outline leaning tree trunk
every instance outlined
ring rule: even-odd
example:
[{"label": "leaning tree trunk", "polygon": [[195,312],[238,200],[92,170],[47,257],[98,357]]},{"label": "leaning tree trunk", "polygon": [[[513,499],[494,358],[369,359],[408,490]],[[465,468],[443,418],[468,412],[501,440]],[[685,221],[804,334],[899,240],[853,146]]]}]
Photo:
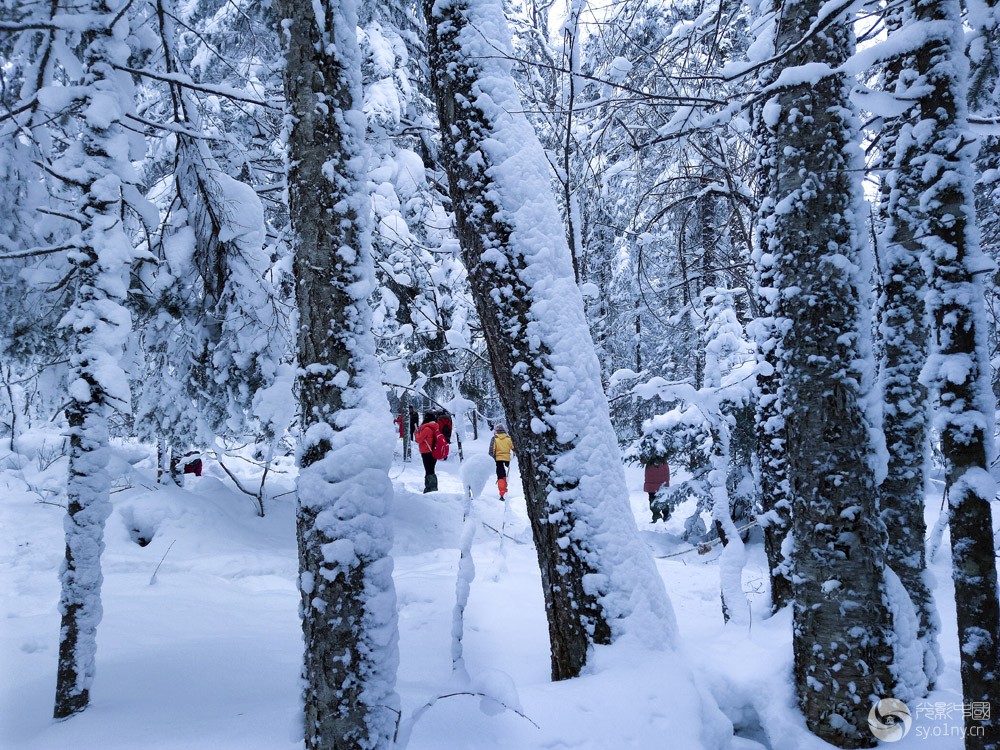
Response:
[{"label": "leaning tree trunk", "polygon": [[[793,538],[792,563],[794,680],[807,727],[821,738],[841,747],[868,747],[876,744],[867,721],[872,701],[893,694],[891,634],[884,607],[883,559],[886,535],[877,507],[877,434],[866,405],[871,397],[873,367],[867,319],[868,278],[863,249],[860,137],[849,99],[851,81],[844,74],[832,73],[814,82],[785,86],[762,108],[768,134],[763,146],[770,169],[765,181],[770,192],[760,219],[768,226],[765,248],[775,266],[774,285],[780,295],[782,337],[779,346]],[[812,42],[787,51],[783,66],[822,63],[836,70],[855,48],[850,19],[842,18],[809,33]],[[822,0],[786,1],[780,9],[776,49],[788,50],[818,23]]]},{"label": "leaning tree trunk", "polygon": [[389,747],[398,715],[398,699],[394,691],[398,636],[391,559],[391,528],[386,517],[393,492],[388,477],[394,443],[391,418],[375,360],[368,302],[374,278],[370,249],[370,204],[365,189],[365,118],[361,111],[360,58],[356,37],[356,7],[350,0],[282,0],[278,8],[284,20],[286,52],[285,89],[291,124],[288,137],[290,213],[295,254],[294,269],[299,312],[298,348],[302,442],[300,447],[297,518],[302,622],[305,646],[303,673],[306,748],[333,750]]},{"label": "leaning tree trunk", "polygon": [[443,143],[440,156],[446,170],[462,252],[517,455],[541,571],[550,635],[553,679],[573,677],[581,671],[592,643],[607,643],[625,628],[630,614],[645,611],[631,623],[656,624],[647,635],[648,642],[669,642],[674,627],[672,612],[650,558],[636,534],[617,445],[562,224],[551,188],[546,159],[536,136],[524,116],[503,50],[510,50],[510,36],[499,0],[459,0],[450,4],[424,0],[431,71]]},{"label": "leaning tree trunk", "polygon": [[[890,168],[882,192],[885,227],[878,241],[882,296],[878,307],[882,351],[879,371],[883,408],[883,426],[889,457],[887,474],[880,491],[881,514],[888,533],[886,563],[899,577],[914,606],[917,618],[916,636],[922,651],[923,679],[899,675],[908,688],[894,696],[905,701],[924,697],[939,676],[943,663],[937,641],[939,619],[926,578],[925,524],[926,472],[929,444],[928,391],[920,376],[929,353],[930,335],[925,306],[928,279],[922,267],[918,204],[921,190],[920,169],[914,169],[910,136],[901,142],[899,134],[910,129],[906,115],[887,119],[883,132],[886,165]],[[915,62],[910,56],[888,64],[884,76],[886,88],[906,98]],[[891,34],[903,25],[901,7],[888,11],[886,22]],[[910,647],[901,637],[896,643],[897,650]]]},{"label": "leaning tree trunk", "polygon": [[[85,111],[100,112],[100,116],[84,116],[79,151],[72,149],[55,165],[60,174],[70,174],[82,190],[78,215],[84,218],[70,258],[78,282],[73,306],[62,322],[72,329],[69,377],[69,403],[65,410],[69,429],[69,470],[67,486],[66,554],[61,573],[61,623],[54,717],[63,718],[86,709],[95,672],[96,630],[102,616],[101,593],[104,524],[110,512],[110,477],[107,471],[109,447],[109,420],[115,409],[127,409],[130,401],[127,380],[118,363],[132,322],[124,305],[134,250],[123,229],[123,188],[136,179],[130,163],[130,142],[121,120],[132,107],[130,81],[111,66],[128,64],[129,48],[118,41],[124,19],[115,28],[86,34],[78,105]],[[120,8],[95,0],[77,13],[109,16]]]},{"label": "leaning tree trunk", "polygon": [[[940,395],[936,418],[949,488],[950,531],[963,691],[966,704],[994,701],[1000,696],[1000,610],[990,504],[996,489],[990,473],[995,405],[990,385],[982,275],[990,268],[979,247],[973,194],[975,146],[967,125],[967,76],[961,8],[958,0],[916,0],[908,7],[913,21],[926,25],[922,46],[916,53],[912,94],[919,123],[906,127],[900,137],[907,150],[897,155],[898,181],[913,185],[914,197],[909,209],[912,230],[923,249],[922,262],[930,277],[929,310],[934,324],[935,350],[924,373],[930,386]],[[965,714],[966,748],[1000,748],[1000,718],[994,709],[988,718]]]}]

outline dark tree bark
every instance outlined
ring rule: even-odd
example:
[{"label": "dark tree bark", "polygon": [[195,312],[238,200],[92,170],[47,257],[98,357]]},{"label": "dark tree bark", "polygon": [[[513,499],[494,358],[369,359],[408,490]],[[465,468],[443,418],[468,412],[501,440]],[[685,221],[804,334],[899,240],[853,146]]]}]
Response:
[{"label": "dark tree bark", "polygon": [[306,747],[327,750],[389,747],[398,715],[394,688],[398,638],[390,552],[392,534],[385,516],[392,491],[388,475],[395,435],[375,360],[367,299],[374,275],[370,247],[370,202],[365,190],[364,114],[360,111],[360,58],[356,40],[357,12],[351,0],[282,0],[286,53],[285,88],[291,124],[288,141],[290,167],[288,179],[295,254],[294,268],[299,313],[298,347],[302,440],[297,515],[302,624],[305,646],[303,672]]},{"label": "dark tree bark", "polygon": [[[760,507],[758,522],[763,532],[771,589],[771,612],[775,613],[792,602],[791,563],[783,547],[790,532],[792,503],[787,474],[786,433],[782,399],[782,379],[779,352],[783,330],[780,292],[776,287],[776,270],[773,257],[768,250],[771,243],[771,231],[766,221],[760,221],[755,225],[753,254],[755,290],[760,317],[754,322],[752,330],[757,346],[757,369],[755,399],[756,469],[759,483]],[[774,149],[761,149],[757,155],[758,191],[761,198],[760,215],[767,216],[774,212],[775,195],[771,191],[771,179],[774,175],[779,154]],[[768,142],[769,132],[760,108],[754,112],[756,139],[762,144]],[[758,76],[761,87],[773,83],[774,70],[766,67]],[[761,4],[758,12],[762,17],[774,12],[776,3],[768,1]]]},{"label": "dark tree bark", "polygon": [[[831,74],[821,79],[783,88],[762,108],[768,134],[763,147],[770,168],[766,180],[768,195],[760,219],[767,225],[766,252],[775,266],[774,286],[779,293],[782,334],[778,351],[782,381],[782,408],[785,420],[788,488],[792,504],[792,564],[794,680],[808,729],[841,748],[872,747],[876,741],[868,726],[868,712],[874,700],[893,694],[891,631],[884,605],[883,561],[886,531],[878,515],[874,425],[865,407],[873,387],[869,332],[861,311],[867,307],[862,231],[861,167],[858,126],[849,99],[851,81],[843,74]],[[811,41],[786,54],[782,66],[823,63],[836,70],[855,49],[850,19],[842,18],[811,34]],[[801,41],[818,19],[822,3],[817,0],[788,1],[780,5],[776,48],[782,51]]]},{"label": "dark tree bark", "polygon": [[[995,702],[1000,693],[1000,609],[990,503],[996,492],[989,471],[995,404],[989,384],[990,369],[987,349],[982,274],[987,267],[978,243],[972,173],[975,148],[967,123],[967,69],[964,63],[964,34],[959,0],[915,0],[907,6],[909,19],[927,27],[921,48],[914,54],[911,95],[916,126],[902,128],[896,177],[912,198],[900,211],[923,250],[922,265],[929,270],[931,293],[927,296],[936,347],[924,374],[940,398],[936,417],[949,491],[952,572],[955,588],[963,693],[966,703]],[[987,720],[965,716],[966,749],[1000,749],[1000,718],[994,709]]]},{"label": "dark tree bark", "polygon": [[[506,33],[499,4],[489,0],[467,0],[444,4],[425,0],[431,79],[442,133],[441,161],[446,171],[463,258],[489,351],[492,368],[515,447],[541,571],[550,636],[552,676],[556,680],[578,676],[592,644],[611,642],[621,613],[612,605],[615,588],[634,585],[638,597],[659,612],[661,605],[659,586],[622,501],[624,486],[595,487],[582,463],[598,474],[614,463],[621,470],[593,347],[584,324],[583,303],[573,280],[573,268],[540,145],[513,99],[509,69],[492,54],[471,52],[486,27],[492,32],[489,43],[505,47],[510,41],[492,35]],[[523,164],[535,194],[525,199],[543,203],[539,213],[552,226],[518,224],[518,209],[501,201],[520,187],[494,143],[506,143],[508,126],[525,138],[520,153],[538,154],[538,163]],[[529,234],[559,253],[556,275],[542,279],[522,235]],[[542,307],[580,323],[571,342],[551,335]],[[574,421],[573,398],[598,399],[581,421]],[[609,524],[614,550],[593,541],[596,527]],[[564,297],[554,300],[535,286],[563,283]],[[639,566],[637,580],[624,582],[618,573]],[[579,379],[577,393],[564,392],[569,374]],[[567,374],[567,363],[575,356],[581,365]],[[596,440],[602,445],[598,453],[589,453]],[[507,103],[495,110],[498,98]]]},{"label": "dark tree bark", "polygon": [[777,354],[778,343],[774,326],[762,321],[768,332],[759,343],[759,371],[757,376],[756,413],[757,453],[761,511],[757,521],[763,531],[765,552],[768,561],[771,590],[771,612],[776,612],[788,605],[792,599],[791,571],[783,547],[791,527],[791,502],[786,472],[786,439],[784,418],[781,405],[781,379]]},{"label": "dark tree bark", "polygon": [[[918,622],[917,636],[923,650],[923,671],[927,683],[908,686],[913,695],[896,694],[897,699],[923,698],[939,676],[943,663],[937,641],[939,618],[926,580],[925,523],[924,517],[927,456],[929,447],[928,390],[920,377],[929,352],[930,334],[926,311],[927,277],[921,265],[918,217],[914,212],[920,201],[920,170],[914,168],[912,149],[897,148],[897,140],[907,117],[888,118],[883,130],[886,166],[891,167],[883,187],[882,208],[886,224],[878,243],[882,295],[879,306],[881,345],[880,382],[883,406],[883,429],[889,456],[887,474],[880,488],[881,514],[888,533],[886,563],[899,577],[914,606]],[[904,97],[914,77],[912,56],[888,64],[884,77],[886,88]],[[886,23],[890,33],[900,30],[904,22],[901,6],[888,12]],[[900,649],[910,644],[896,643]]]}]

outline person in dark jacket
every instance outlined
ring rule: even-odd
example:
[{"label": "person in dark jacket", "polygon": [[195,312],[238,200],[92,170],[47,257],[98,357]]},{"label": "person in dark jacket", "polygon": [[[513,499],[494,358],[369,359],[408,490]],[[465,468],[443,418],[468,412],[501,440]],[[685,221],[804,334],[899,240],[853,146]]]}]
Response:
[{"label": "person in dark jacket", "polygon": [[669,487],[670,475],[668,464],[664,461],[657,463],[650,463],[645,465],[643,490],[648,493],[649,503],[652,514],[652,522],[662,519],[665,523],[669,516],[669,509],[665,510],[661,516],[661,511],[655,504],[656,495],[662,487]]},{"label": "person in dark jacket", "polygon": [[409,428],[411,437],[415,437],[416,432],[419,426],[419,416],[416,410],[411,405],[408,409]]},{"label": "person in dark jacket", "polygon": [[433,412],[427,412],[422,423],[415,433],[414,438],[417,443],[425,471],[425,480],[424,493],[437,491],[438,484],[435,472],[436,460],[433,453],[437,438],[441,433],[440,427],[435,420]]},{"label": "person in dark jacket", "polygon": [[453,428],[453,422],[451,416],[443,412],[438,417],[437,422],[446,441],[450,444]]}]

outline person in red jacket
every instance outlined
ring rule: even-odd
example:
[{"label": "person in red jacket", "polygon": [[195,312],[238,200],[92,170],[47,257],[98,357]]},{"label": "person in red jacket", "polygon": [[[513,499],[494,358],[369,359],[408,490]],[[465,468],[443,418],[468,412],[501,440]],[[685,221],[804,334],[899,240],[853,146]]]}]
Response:
[{"label": "person in red jacket", "polygon": [[425,480],[424,493],[437,491],[437,478],[435,472],[436,459],[433,454],[437,438],[441,433],[440,427],[434,419],[433,413],[427,412],[422,423],[415,433],[414,438],[417,443],[425,471]]},{"label": "person in red jacket", "polygon": [[664,461],[660,463],[650,463],[645,465],[643,490],[648,493],[649,503],[652,514],[652,522],[662,519],[665,523],[669,516],[669,509],[665,510],[661,515],[661,511],[655,504],[656,495],[662,487],[668,487],[670,479],[669,465]]}]

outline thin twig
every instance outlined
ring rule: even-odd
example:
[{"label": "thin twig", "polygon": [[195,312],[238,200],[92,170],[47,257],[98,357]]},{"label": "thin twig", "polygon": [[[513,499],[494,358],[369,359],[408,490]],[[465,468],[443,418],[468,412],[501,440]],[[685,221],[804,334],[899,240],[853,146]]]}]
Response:
[{"label": "thin twig", "polygon": [[170,550],[175,543],[176,539],[171,542],[155,569],[149,581],[149,585],[153,585],[156,581],[156,577],[157,573]]}]

